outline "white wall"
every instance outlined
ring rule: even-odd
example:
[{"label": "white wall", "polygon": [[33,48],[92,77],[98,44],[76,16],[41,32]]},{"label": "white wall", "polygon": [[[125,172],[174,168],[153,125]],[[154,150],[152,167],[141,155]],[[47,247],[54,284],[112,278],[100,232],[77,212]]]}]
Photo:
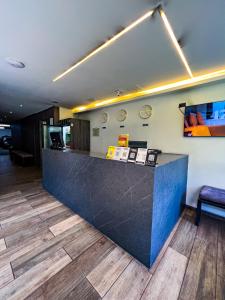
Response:
[{"label": "white wall", "polygon": [[[225,82],[220,82],[170,94],[158,96],[150,98],[122,104],[94,111],[80,115],[80,118],[85,118],[91,120],[91,132],[93,127],[100,127],[104,126],[100,121],[100,112],[105,111],[109,113],[109,122],[105,125],[108,129],[100,129],[100,137],[91,137],[91,151],[106,153],[108,145],[117,145],[117,138],[120,133],[130,133],[130,140],[147,140],[150,148],[158,148],[165,152],[189,154],[189,164],[188,185],[187,204],[195,206],[198,192],[200,187],[205,184],[217,187],[225,188],[225,138],[205,138],[201,137],[197,138],[187,138],[183,137],[183,116],[178,109],[178,104],[186,101],[188,105],[214,101],[225,100]],[[149,121],[149,127],[142,127],[143,120],[138,117],[138,112],[144,104],[150,104],[153,109],[153,114]],[[116,112],[122,108],[126,109],[128,113],[127,121],[120,124],[115,117]],[[118,126],[125,125],[123,129]]]}]

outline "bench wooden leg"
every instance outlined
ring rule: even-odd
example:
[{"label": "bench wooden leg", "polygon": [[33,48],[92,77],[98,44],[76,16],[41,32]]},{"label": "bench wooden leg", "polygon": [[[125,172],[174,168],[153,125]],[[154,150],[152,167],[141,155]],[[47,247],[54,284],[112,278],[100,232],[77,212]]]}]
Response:
[{"label": "bench wooden leg", "polygon": [[199,226],[201,215],[201,211],[202,203],[200,199],[198,199],[197,207],[196,212],[196,216],[195,225],[198,226]]}]

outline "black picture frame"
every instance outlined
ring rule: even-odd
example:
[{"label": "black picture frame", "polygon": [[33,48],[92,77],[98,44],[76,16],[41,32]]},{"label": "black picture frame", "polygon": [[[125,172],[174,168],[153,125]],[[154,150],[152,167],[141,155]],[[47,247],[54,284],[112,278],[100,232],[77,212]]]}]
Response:
[{"label": "black picture frame", "polygon": [[150,166],[151,166],[155,167],[157,164],[158,152],[150,149],[148,149],[147,152],[146,160],[145,165]]}]

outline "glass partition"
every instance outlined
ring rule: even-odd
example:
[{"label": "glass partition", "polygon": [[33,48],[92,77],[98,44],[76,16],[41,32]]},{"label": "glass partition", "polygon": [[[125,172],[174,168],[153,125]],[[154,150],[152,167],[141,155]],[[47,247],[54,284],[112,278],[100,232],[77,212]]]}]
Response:
[{"label": "glass partition", "polygon": [[52,144],[52,139],[51,141],[50,133],[55,132],[61,133],[61,135],[63,131],[63,127],[59,126],[43,125],[42,127],[43,143],[43,148],[51,148]]}]

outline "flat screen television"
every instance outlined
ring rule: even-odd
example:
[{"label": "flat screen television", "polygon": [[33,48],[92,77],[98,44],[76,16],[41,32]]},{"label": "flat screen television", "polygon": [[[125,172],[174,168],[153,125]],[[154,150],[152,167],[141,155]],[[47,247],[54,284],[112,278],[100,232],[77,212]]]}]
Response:
[{"label": "flat screen television", "polygon": [[184,123],[184,136],[187,137],[225,137],[225,101],[216,102],[194,105],[190,106],[186,106],[185,110]]}]

